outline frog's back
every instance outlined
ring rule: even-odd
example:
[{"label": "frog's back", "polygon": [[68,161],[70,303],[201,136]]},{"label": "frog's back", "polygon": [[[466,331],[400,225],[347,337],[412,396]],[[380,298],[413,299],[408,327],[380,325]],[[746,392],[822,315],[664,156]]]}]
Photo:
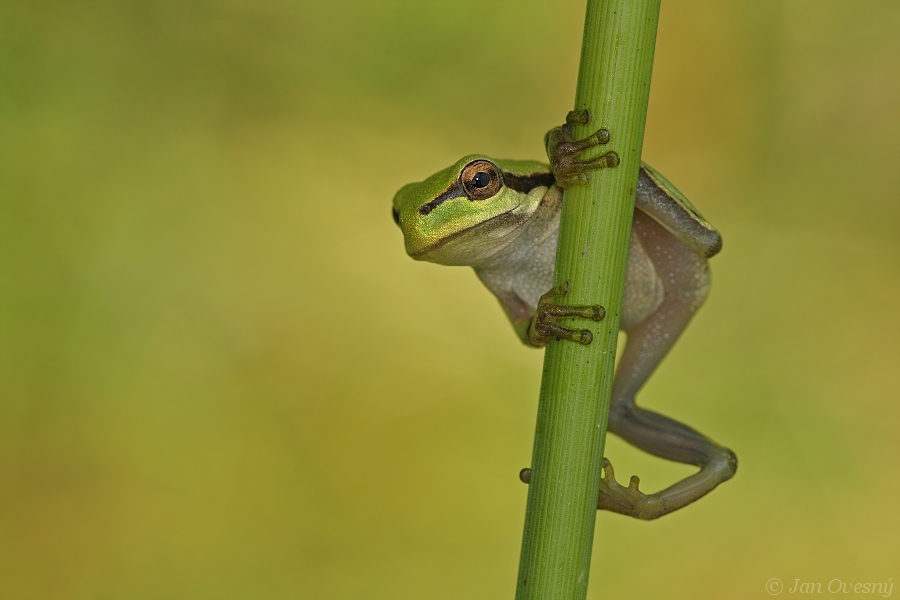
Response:
[{"label": "frog's back", "polygon": [[705,258],[709,258],[720,252],[722,245],[722,238],[718,231],[709,223],[680,191],[656,170],[642,161],[635,200],[635,206],[654,220],[701,256]]}]

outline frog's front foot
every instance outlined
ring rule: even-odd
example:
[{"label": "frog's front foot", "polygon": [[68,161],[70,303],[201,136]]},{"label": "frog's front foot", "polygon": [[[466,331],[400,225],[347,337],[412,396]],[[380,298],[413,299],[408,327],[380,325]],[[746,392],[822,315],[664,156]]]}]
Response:
[{"label": "frog's front foot", "polygon": [[600,128],[593,134],[582,140],[574,140],[572,129],[573,124],[588,124],[592,118],[588,110],[569,112],[565,125],[553,129],[545,135],[545,145],[553,173],[559,186],[564,188],[574,185],[587,185],[590,180],[590,171],[605,168],[612,168],[618,166],[620,159],[616,152],[610,151],[600,156],[584,160],[575,158],[581,153],[596,146],[607,144],[610,139],[610,132],[604,128]]},{"label": "frog's front foot", "polygon": [[527,331],[528,342],[535,347],[541,347],[551,340],[568,339],[586,345],[592,343],[593,335],[588,329],[571,329],[560,326],[557,319],[566,318],[585,318],[595,321],[599,321],[605,318],[606,311],[601,305],[574,306],[568,306],[556,304],[553,299],[566,295],[569,290],[569,282],[564,282],[541,296],[536,310]]}]

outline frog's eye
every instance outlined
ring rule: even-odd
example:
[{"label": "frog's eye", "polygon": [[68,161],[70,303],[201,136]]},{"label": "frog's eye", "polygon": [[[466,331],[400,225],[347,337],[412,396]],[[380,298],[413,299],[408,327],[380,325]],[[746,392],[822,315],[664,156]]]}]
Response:
[{"label": "frog's eye", "polygon": [[486,160],[477,160],[470,163],[463,168],[460,179],[467,196],[470,200],[483,200],[491,197],[499,191],[503,184],[501,172],[494,164]]}]

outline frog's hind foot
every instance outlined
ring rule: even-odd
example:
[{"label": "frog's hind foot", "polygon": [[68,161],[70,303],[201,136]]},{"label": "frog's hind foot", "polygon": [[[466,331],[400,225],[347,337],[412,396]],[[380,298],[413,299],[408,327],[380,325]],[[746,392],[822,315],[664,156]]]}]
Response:
[{"label": "frog's hind foot", "polygon": [[725,448],[717,447],[719,451],[715,457],[701,467],[701,471],[657,493],[647,495],[639,490],[639,477],[632,476],[628,487],[623,487],[616,481],[613,468],[609,460],[604,457],[602,461],[603,474],[598,497],[598,509],[610,511],[644,520],[650,520],[658,518],[694,502],[708,493],[719,484],[733,477],[737,467],[737,459],[734,453]]},{"label": "frog's hind foot", "polygon": [[638,476],[632,476],[627,487],[622,486],[616,481],[613,467],[610,461],[604,456],[601,464],[603,471],[598,500],[598,509],[607,510],[645,520],[654,519],[666,513],[664,503],[658,494],[647,495],[639,490],[640,481]]},{"label": "frog's hind foot", "polygon": [[610,134],[607,129],[601,128],[591,135],[581,140],[574,140],[572,127],[576,124],[587,125],[592,117],[588,110],[570,112],[567,116],[566,124],[555,128],[548,132],[545,137],[545,146],[557,184],[564,188],[574,185],[587,185],[590,180],[590,171],[618,166],[620,159],[617,153],[612,151],[590,159],[577,159],[576,156],[589,149],[609,142]]},{"label": "frog's hind foot", "polygon": [[551,340],[558,340],[566,339],[586,345],[590,344],[594,338],[592,332],[586,329],[577,330],[563,327],[556,320],[564,318],[585,318],[595,321],[599,321],[605,318],[606,311],[601,305],[571,306],[561,305],[554,302],[555,298],[567,295],[569,288],[569,282],[564,282],[541,296],[536,310],[527,331],[528,342],[535,347],[541,347]]}]

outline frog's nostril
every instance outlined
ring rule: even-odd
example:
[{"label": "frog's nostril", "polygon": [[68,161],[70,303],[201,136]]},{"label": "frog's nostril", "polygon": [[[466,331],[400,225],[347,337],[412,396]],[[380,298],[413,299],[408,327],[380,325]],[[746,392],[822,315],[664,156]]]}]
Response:
[{"label": "frog's nostril", "polygon": [[392,208],[392,216],[395,223],[399,226],[400,222],[400,217],[399,212],[396,208]]}]

